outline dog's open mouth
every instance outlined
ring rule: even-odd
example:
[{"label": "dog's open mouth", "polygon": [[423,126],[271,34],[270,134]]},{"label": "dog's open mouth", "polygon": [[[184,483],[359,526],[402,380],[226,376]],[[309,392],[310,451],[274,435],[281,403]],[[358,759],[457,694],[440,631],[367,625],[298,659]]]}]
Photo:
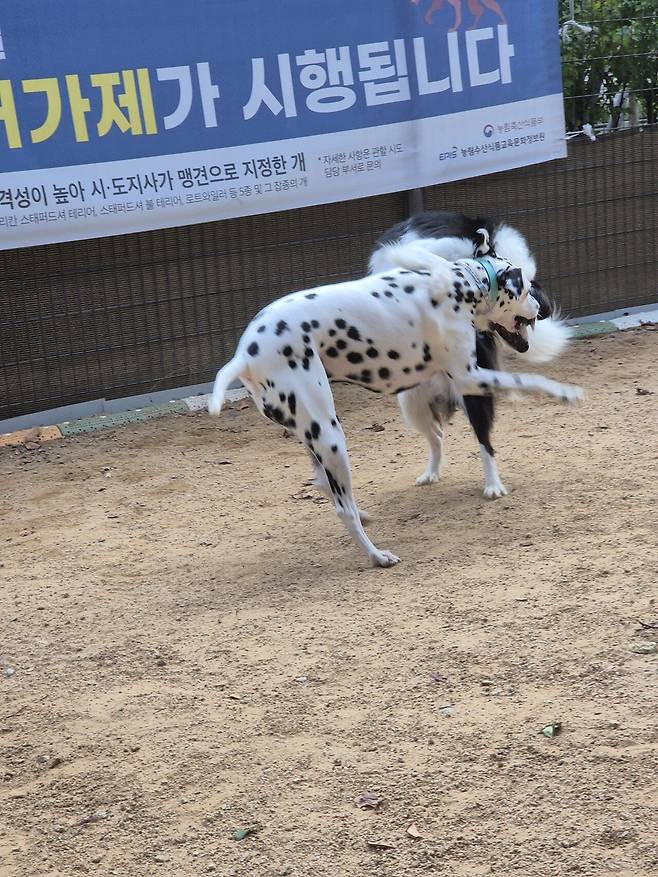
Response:
[{"label": "dog's open mouth", "polygon": [[494,328],[503,339],[515,350],[520,353],[524,353],[528,351],[529,347],[527,328],[529,325],[534,331],[535,319],[528,319],[518,316],[515,319],[515,325],[516,331],[512,332],[507,329],[498,323],[494,323]]}]

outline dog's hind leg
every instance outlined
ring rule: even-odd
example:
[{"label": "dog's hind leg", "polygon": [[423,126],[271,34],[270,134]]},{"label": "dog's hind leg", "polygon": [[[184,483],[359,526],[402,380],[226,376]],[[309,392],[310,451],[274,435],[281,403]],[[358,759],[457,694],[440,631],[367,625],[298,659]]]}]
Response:
[{"label": "dog's hind leg", "polygon": [[390,551],[378,549],[367,536],[361,522],[360,513],[353,495],[350,464],[343,431],[335,411],[330,385],[322,364],[315,357],[308,370],[308,377],[295,387],[296,401],[295,430],[300,440],[304,443],[323,472],[326,481],[338,515],[352,538],[367,554],[373,566],[389,567],[399,562],[399,558]]},{"label": "dog's hind leg", "polygon": [[[331,489],[331,487],[324,468],[319,464],[315,455],[311,450],[307,448],[308,453],[314,469],[314,477],[307,483],[315,487],[326,496],[333,501],[334,498]],[[361,509],[358,510],[360,521],[364,526],[371,522],[372,516]]]},{"label": "dog's hind leg", "polygon": [[440,479],[444,434],[443,424],[449,419],[450,411],[443,411],[434,404],[434,399],[438,394],[443,399],[443,394],[433,386],[435,378],[414,388],[398,394],[397,399],[404,419],[409,426],[422,434],[429,443],[429,456],[426,469],[416,480],[416,484],[420,486],[435,483]]}]

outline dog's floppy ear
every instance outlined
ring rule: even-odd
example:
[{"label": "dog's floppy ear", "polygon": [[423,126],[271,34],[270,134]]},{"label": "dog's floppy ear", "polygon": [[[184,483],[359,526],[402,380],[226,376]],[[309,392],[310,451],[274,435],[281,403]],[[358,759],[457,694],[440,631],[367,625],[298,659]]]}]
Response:
[{"label": "dog's floppy ear", "polygon": [[475,247],[474,256],[479,257],[488,255],[495,258],[496,254],[492,244],[491,244],[489,232],[486,228],[482,227],[476,230],[475,235]]},{"label": "dog's floppy ear", "polygon": [[523,274],[520,268],[511,267],[506,269],[498,276],[499,286],[511,293],[517,298],[523,293]]},{"label": "dog's floppy ear", "polygon": [[538,320],[542,320],[553,315],[554,311],[554,306],[551,300],[536,281],[532,281],[531,284],[530,293],[539,305],[539,311],[537,317]]}]

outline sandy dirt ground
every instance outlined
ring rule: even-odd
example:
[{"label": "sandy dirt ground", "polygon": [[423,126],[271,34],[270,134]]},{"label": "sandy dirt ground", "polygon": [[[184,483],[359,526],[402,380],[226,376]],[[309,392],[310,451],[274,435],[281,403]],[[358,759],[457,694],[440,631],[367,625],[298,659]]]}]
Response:
[{"label": "sandy dirt ground", "polygon": [[[200,875],[336,877],[615,875],[641,877],[658,874],[658,655],[636,652],[658,638],[656,470],[658,331],[646,328],[575,343],[568,355],[544,373],[585,386],[588,400],[577,409],[542,400],[500,404],[495,446],[508,498],[485,501],[477,447],[460,413],[449,430],[444,478],[431,488],[414,487],[426,454],[421,441],[402,427],[394,402],[346,386],[335,390],[354,465],[356,497],[374,516],[373,539],[403,557],[397,568],[375,571],[347,538],[328,503],[301,488],[310,471],[302,448],[243,401],[213,420],[200,412],[44,445],[0,450],[0,873],[5,877]],[[562,728],[552,740],[540,731],[554,721]],[[248,826],[258,830],[237,841],[232,833]],[[360,808],[354,800],[368,793],[372,807]]]}]

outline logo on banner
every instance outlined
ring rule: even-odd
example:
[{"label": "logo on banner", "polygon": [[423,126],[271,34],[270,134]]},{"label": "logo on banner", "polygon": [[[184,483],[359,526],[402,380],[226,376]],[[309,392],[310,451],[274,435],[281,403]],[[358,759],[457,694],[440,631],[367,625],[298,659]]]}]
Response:
[{"label": "logo on banner", "polygon": [[[469,29],[473,29],[477,27],[486,9],[490,10],[496,14],[502,24],[507,24],[506,18],[497,0],[467,0],[468,7],[473,16],[473,20],[469,25]],[[462,0],[448,0],[448,3],[453,7],[455,15],[454,23],[450,30],[452,32],[456,31],[462,24]],[[434,13],[441,9],[444,4],[444,0],[431,0],[431,3],[424,17],[427,24],[432,26]],[[420,5],[421,0],[410,0],[415,6]]]},{"label": "logo on banner", "polygon": [[483,133],[485,137],[490,138],[492,137],[494,132],[494,127],[490,124],[486,124],[483,129]]}]

